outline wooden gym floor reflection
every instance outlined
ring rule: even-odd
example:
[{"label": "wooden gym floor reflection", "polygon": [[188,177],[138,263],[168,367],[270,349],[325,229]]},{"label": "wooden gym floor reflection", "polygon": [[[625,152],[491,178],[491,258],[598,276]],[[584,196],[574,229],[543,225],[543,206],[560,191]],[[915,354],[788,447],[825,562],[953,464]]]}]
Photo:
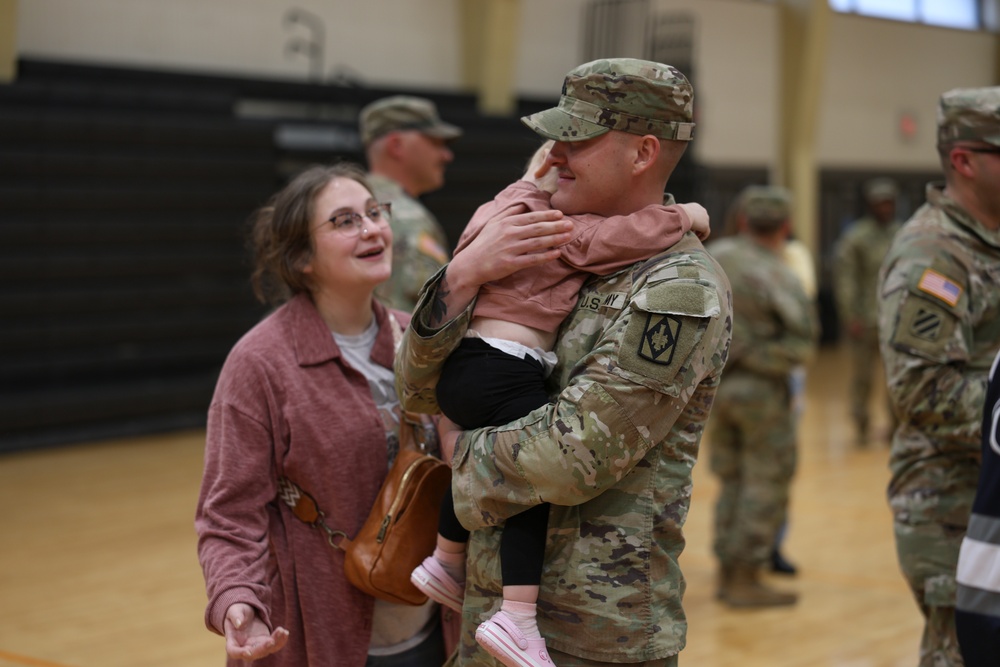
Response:
[{"label": "wooden gym floor reflection", "polygon": [[[204,590],[196,557],[193,516],[202,462],[203,432],[195,431],[0,456],[0,535],[0,667],[31,665],[41,667],[217,667],[225,663],[223,640],[203,628]],[[717,487],[704,455],[695,470],[694,496],[687,528],[688,545],[680,561],[689,582],[685,602],[690,624],[687,648],[680,655],[680,665],[703,667],[909,667],[916,664],[922,621],[896,566],[889,510],[885,501],[888,449],[878,437],[866,448],[857,447],[847,410],[847,358],[843,350],[823,349],[809,368],[806,407],[800,427],[800,463],[793,490],[790,527],[785,552],[801,568],[797,578],[771,577],[775,585],[800,592],[800,602],[791,609],[734,612],[714,600],[716,566],[710,548],[712,511]],[[882,396],[874,396],[875,434],[885,430]]]}]

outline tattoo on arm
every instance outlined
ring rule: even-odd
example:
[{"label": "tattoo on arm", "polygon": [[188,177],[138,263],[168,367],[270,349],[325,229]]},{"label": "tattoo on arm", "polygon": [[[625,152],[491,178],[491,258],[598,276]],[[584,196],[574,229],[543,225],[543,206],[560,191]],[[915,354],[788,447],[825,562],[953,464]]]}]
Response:
[{"label": "tattoo on arm", "polygon": [[447,277],[445,274],[442,278],[435,292],[434,298],[430,305],[431,310],[429,319],[430,319],[429,325],[433,328],[437,328],[444,323],[447,313],[447,306],[444,301],[450,293],[447,281]]}]

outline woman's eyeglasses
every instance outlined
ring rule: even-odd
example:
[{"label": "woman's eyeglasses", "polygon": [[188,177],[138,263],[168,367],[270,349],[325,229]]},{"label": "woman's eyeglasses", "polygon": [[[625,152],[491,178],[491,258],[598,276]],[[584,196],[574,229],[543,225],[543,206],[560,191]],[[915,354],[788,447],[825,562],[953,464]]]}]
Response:
[{"label": "woman's eyeglasses", "polygon": [[362,214],[351,212],[339,213],[328,219],[334,230],[345,236],[351,237],[359,235],[365,226],[365,218],[374,223],[387,222],[391,211],[391,203],[378,203],[370,207]]}]

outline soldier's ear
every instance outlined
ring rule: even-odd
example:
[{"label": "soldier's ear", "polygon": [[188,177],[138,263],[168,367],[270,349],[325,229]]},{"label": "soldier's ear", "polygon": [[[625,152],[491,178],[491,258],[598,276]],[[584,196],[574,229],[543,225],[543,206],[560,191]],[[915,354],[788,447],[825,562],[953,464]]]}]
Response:
[{"label": "soldier's ear", "polygon": [[633,164],[633,172],[637,175],[643,173],[656,165],[660,154],[661,147],[659,139],[652,135],[643,135],[639,140],[635,147],[636,153]]},{"label": "soldier's ear", "polygon": [[974,168],[970,159],[970,153],[960,147],[952,147],[949,151],[948,158],[950,165],[954,171],[967,178],[972,178],[974,175]]},{"label": "soldier's ear", "polygon": [[398,159],[404,150],[405,138],[401,132],[393,131],[384,136],[384,150],[386,155]]}]

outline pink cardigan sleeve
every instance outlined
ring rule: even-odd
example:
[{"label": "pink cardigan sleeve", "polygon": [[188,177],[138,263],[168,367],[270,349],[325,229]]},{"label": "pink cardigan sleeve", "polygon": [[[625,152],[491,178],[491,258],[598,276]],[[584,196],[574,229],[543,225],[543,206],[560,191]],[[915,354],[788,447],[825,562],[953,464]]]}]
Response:
[{"label": "pink cardigan sleeve", "polygon": [[573,267],[593,274],[604,275],[651,257],[675,244],[691,229],[692,222],[681,206],[652,205],[628,215],[602,217],[589,214],[570,216],[577,226],[578,234],[562,248],[562,259]]},{"label": "pink cardigan sleeve", "polygon": [[256,608],[263,621],[270,627],[270,589],[265,585],[268,556],[268,516],[265,508],[275,496],[272,434],[259,415],[252,416],[238,406],[239,402],[255,393],[261,396],[268,395],[253,364],[245,363],[227,363],[220,378],[220,389],[209,410],[204,476],[198,502],[196,522],[199,558],[204,569],[209,601],[206,611],[206,626],[222,635],[224,617],[229,606],[237,602],[244,602]]},{"label": "pink cardigan sleeve", "polygon": [[[604,217],[591,214],[565,216],[575,223],[573,238],[561,248],[563,260],[574,268],[594,274],[608,274],[654,255],[674,245],[691,229],[692,222],[681,206],[651,205],[629,215]],[[479,207],[460,237],[455,253],[461,252],[493,217],[505,209],[520,205],[527,211],[551,210],[550,195],[523,179],[512,184],[499,193],[493,200]]]},{"label": "pink cardigan sleeve", "polygon": [[456,254],[466,247],[481,231],[486,224],[497,214],[504,210],[512,207],[521,206],[527,211],[551,210],[550,194],[540,190],[527,181],[519,180],[505,188],[492,200],[480,206],[470,220],[460,237],[454,253]]}]

